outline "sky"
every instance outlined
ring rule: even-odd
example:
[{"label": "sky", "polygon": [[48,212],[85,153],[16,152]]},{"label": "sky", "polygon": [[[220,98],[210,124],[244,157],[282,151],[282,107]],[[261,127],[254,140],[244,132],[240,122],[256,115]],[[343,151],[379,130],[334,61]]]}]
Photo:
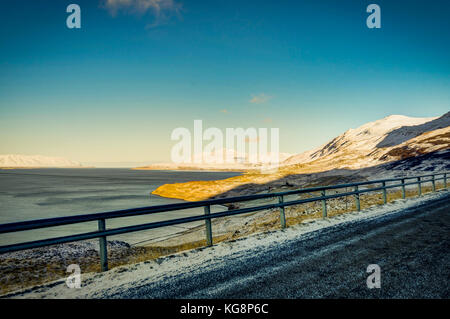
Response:
[{"label": "sky", "polygon": [[[15,154],[59,156],[82,162],[154,162],[170,160],[170,151],[175,142],[170,139],[171,132],[178,127],[193,129],[193,120],[202,119],[204,127],[280,128],[280,152],[298,153],[318,146],[347,130],[392,114],[420,117],[439,116],[450,110],[450,1],[312,0],[280,1],[191,0],[51,0],[7,0],[1,2],[0,19],[0,154]],[[73,2],[81,7],[81,29],[68,29],[66,7]],[[368,29],[366,7],[373,2],[381,7],[381,29]]]}]

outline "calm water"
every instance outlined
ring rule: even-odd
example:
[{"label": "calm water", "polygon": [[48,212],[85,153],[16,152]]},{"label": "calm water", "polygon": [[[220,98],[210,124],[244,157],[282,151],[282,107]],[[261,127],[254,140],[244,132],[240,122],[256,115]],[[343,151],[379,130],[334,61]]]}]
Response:
[{"label": "calm water", "polygon": [[[150,193],[162,184],[183,182],[195,180],[209,180],[222,179],[238,175],[241,173],[226,172],[148,171],[124,169],[108,169],[40,169],[18,170],[0,170],[0,224],[26,220],[110,211],[121,209],[181,202],[181,200],[161,198]],[[26,240],[31,240],[96,230],[96,222],[90,222],[77,225],[64,226],[32,231],[0,235],[0,245]],[[107,221],[107,226],[114,227],[181,217],[202,213],[198,208],[180,211],[156,214],[151,216],[143,216],[111,220]],[[154,238],[159,238],[171,233],[181,231],[188,226],[181,225],[117,236],[110,239],[119,239],[134,244]]]}]

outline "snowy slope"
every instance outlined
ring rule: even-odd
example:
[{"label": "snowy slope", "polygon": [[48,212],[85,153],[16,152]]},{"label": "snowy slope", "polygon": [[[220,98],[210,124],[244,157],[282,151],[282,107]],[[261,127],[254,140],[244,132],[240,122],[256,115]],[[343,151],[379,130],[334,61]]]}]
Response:
[{"label": "snowy slope", "polygon": [[[413,151],[409,156],[413,156],[448,148],[449,144],[447,135],[450,130],[450,112],[438,118],[415,118],[399,115],[392,115],[376,121],[367,123],[355,129],[350,129],[341,135],[335,138],[328,143],[310,151],[293,156],[286,160],[282,165],[289,165],[304,164],[313,162],[334,163],[332,168],[360,168],[384,163],[388,161],[403,159],[405,153],[391,151],[395,149],[421,149],[415,155]],[[425,143],[433,137],[436,138],[430,143]]]},{"label": "snowy slope", "polygon": [[50,157],[39,155],[23,155],[10,154],[6,155],[0,155],[0,167],[81,167],[80,163],[73,161],[60,157]]}]

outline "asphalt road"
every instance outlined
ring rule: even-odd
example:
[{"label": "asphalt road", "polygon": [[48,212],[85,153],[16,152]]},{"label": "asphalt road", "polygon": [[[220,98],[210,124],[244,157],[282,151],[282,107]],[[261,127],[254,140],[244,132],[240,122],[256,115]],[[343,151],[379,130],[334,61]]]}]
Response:
[{"label": "asphalt road", "polygon": [[[450,298],[450,266],[450,195],[438,200],[381,217],[344,224],[316,231],[310,236],[266,250],[262,253],[235,260],[224,260],[221,266],[211,270],[201,270],[168,278],[162,281],[135,287],[113,295],[103,296],[109,298]],[[378,264],[381,269],[381,288],[368,289],[366,283],[367,278],[370,274],[366,272],[368,264]]]}]

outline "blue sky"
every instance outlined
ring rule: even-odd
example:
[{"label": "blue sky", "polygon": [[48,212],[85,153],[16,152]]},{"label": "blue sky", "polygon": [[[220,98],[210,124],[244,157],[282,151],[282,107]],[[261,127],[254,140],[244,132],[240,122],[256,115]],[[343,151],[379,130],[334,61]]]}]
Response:
[{"label": "blue sky", "polygon": [[[440,115],[450,110],[450,3],[446,1],[352,1],[348,0],[320,1],[242,1],[117,0],[101,1],[59,0],[25,1],[2,1],[0,16],[0,154],[16,153],[61,156],[84,162],[169,160],[171,146],[170,133],[178,126],[192,128],[194,119],[203,119],[205,127],[278,127],[280,131],[280,151],[298,153],[319,145],[348,129],[393,114],[424,117]],[[381,8],[381,29],[367,29],[366,6],[376,2]],[[72,2],[81,6],[81,29],[68,29],[66,8]],[[146,11],[142,5],[151,4]]]}]

